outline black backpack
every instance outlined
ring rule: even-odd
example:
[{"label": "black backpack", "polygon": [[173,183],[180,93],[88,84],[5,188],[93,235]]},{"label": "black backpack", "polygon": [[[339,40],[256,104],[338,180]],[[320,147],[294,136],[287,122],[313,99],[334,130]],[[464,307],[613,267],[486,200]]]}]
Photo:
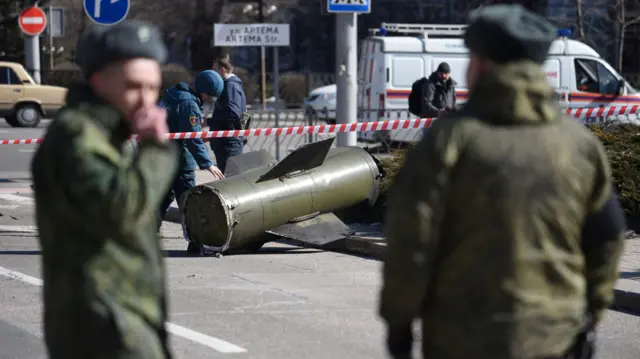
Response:
[{"label": "black backpack", "polygon": [[423,104],[422,102],[424,97],[424,93],[428,79],[424,77],[412,83],[412,89],[408,99],[409,105],[409,111],[413,114],[420,117],[423,110]]}]

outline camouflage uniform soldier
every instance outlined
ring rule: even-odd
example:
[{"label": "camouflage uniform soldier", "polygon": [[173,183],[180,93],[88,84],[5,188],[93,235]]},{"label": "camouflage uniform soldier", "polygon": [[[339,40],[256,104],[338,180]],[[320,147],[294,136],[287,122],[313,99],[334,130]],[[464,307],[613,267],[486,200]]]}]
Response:
[{"label": "camouflage uniform soldier", "polygon": [[380,312],[388,327],[387,347],[394,358],[411,358],[412,322],[418,317],[422,318],[423,358],[462,359],[563,358],[591,315],[596,325],[612,299],[618,264],[623,247],[624,219],[619,203],[613,193],[609,165],[601,144],[584,126],[561,115],[541,67],[557,32],[547,21],[515,5],[486,6],[473,14],[464,40],[471,53],[467,77],[471,99],[461,111],[438,120],[406,158],[406,163],[398,175],[387,216],[388,256],[384,265]]},{"label": "camouflage uniform soldier", "polygon": [[[44,335],[50,359],[122,358],[151,359],[170,358],[165,327],[166,311],[163,257],[157,233],[159,223],[158,209],[175,175],[178,157],[177,147],[163,138],[167,131],[166,112],[156,106],[161,83],[160,64],[167,59],[167,51],[157,29],[143,22],[127,21],[108,27],[96,27],[87,31],[78,43],[76,60],[84,72],[89,84],[70,88],[66,105],[56,116],[33,160],[32,171],[35,185],[36,213],[42,251],[44,284]],[[142,139],[136,156],[122,149],[131,133],[138,133]]]}]

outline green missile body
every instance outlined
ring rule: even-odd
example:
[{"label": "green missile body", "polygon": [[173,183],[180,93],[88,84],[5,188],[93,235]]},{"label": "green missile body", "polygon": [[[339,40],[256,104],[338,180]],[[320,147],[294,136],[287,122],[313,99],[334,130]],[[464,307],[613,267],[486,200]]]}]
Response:
[{"label": "green missile body", "polygon": [[196,186],[186,194],[184,209],[185,226],[190,240],[218,253],[239,249],[258,249],[265,243],[265,232],[320,247],[345,238],[352,234],[351,230],[331,212],[364,203],[373,205],[378,198],[381,179],[384,175],[379,163],[367,150],[357,147],[331,148],[334,138],[300,147],[277,164],[267,151],[252,152],[229,159],[224,179]]}]

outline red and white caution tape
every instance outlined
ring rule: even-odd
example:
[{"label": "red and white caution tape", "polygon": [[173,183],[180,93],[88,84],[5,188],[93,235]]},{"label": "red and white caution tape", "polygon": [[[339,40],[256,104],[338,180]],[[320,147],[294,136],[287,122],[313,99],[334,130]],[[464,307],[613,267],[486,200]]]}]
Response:
[{"label": "red and white caution tape", "polygon": [[[176,133],[170,133],[166,134],[166,138],[175,140],[180,139],[194,139],[198,138],[205,139],[215,138],[238,137],[261,136],[284,135],[326,134],[335,133],[411,129],[426,128],[430,127],[435,118],[422,118],[418,119],[409,119],[354,123],[350,124],[320,125],[287,127],[273,128],[258,128],[243,130],[215,131],[211,131]],[[624,106],[601,108],[586,108],[566,109],[565,112],[568,116],[579,119],[637,114],[640,109],[640,105]],[[37,144],[42,142],[42,139],[19,139],[15,140],[0,140],[0,144]],[[139,136],[135,135],[131,139],[139,139]]]}]

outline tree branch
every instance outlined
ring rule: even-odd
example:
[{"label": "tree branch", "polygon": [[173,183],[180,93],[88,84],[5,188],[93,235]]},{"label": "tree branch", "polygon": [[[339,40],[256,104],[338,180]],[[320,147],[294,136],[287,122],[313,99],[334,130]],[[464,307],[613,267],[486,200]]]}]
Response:
[{"label": "tree branch", "polygon": [[634,18],[627,22],[625,22],[625,27],[627,27],[629,26],[640,22],[640,16],[638,16]]}]

